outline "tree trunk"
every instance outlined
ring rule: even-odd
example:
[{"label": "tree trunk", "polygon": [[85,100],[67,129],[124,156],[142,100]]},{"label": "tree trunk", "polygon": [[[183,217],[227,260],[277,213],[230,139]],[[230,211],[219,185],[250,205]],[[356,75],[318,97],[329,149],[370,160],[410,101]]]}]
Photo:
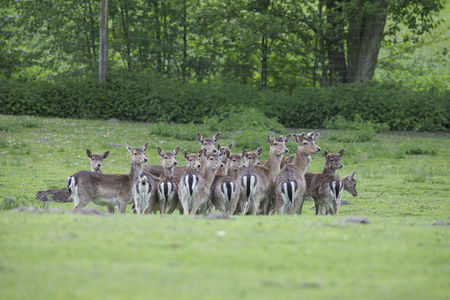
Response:
[{"label": "tree trunk", "polygon": [[365,85],[373,78],[377,62],[379,52],[383,38],[383,32],[385,27],[387,15],[387,10],[388,4],[386,0],[378,0],[368,4],[361,0],[356,4],[357,10],[353,11],[349,16],[349,23],[347,43],[348,73],[348,82],[360,82]]},{"label": "tree trunk", "polygon": [[154,2],[155,21],[156,41],[156,55],[157,63],[156,70],[159,74],[162,70],[162,66],[161,41],[161,34],[160,19],[159,12],[158,1]]},{"label": "tree trunk", "polygon": [[101,83],[105,81],[106,76],[107,60],[107,53],[108,31],[108,9],[109,5],[108,0],[101,0],[100,23],[100,35],[99,58],[99,80]]}]

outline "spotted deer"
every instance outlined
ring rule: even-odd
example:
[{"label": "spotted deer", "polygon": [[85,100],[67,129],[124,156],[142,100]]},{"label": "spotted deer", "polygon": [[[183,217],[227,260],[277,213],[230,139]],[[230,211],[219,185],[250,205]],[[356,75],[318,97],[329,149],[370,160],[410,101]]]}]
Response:
[{"label": "spotted deer", "polygon": [[291,215],[295,214],[296,212],[300,214],[302,209],[306,188],[306,184],[304,174],[311,160],[310,154],[318,153],[321,149],[315,143],[319,135],[318,133],[311,138],[306,136],[303,134],[294,134],[294,138],[297,145],[296,156],[295,161],[291,164],[287,164],[279,173],[275,181],[275,205],[278,213],[283,215],[287,213]]},{"label": "spotted deer", "polygon": [[142,173],[143,165],[147,160],[145,152],[148,146],[148,142],[141,148],[132,148],[127,145],[127,149],[131,155],[131,171],[127,174],[101,174],[85,171],[78,172],[68,178],[67,182],[68,190],[72,194],[74,201],[74,210],[83,208],[91,201],[97,205],[102,206],[113,206],[117,205],[119,213],[124,213],[126,209],[127,204],[133,201],[132,189],[135,179]]},{"label": "spotted deer", "polygon": [[183,208],[184,214],[186,215],[190,214],[195,215],[199,209],[201,213],[205,214],[210,198],[211,191],[210,191],[213,180],[219,168],[223,166],[218,152],[210,152],[204,149],[202,157],[202,168],[204,167],[206,173],[202,173],[195,170],[189,170],[184,173],[181,178],[178,185],[178,196]]},{"label": "spotted deer", "polygon": [[211,201],[215,208],[221,212],[231,214],[231,215],[235,213],[238,204],[241,191],[240,185],[237,179],[237,175],[240,170],[244,167],[243,159],[246,153],[245,149],[239,154],[232,154],[227,148],[224,155],[228,158],[228,175],[216,175],[211,188],[212,192]]},{"label": "spotted deer", "polygon": [[289,151],[285,146],[286,142],[290,139],[291,135],[276,137],[271,137],[267,134],[266,137],[270,147],[268,159],[265,166],[259,165],[252,167],[243,168],[238,174],[238,179],[242,187],[241,190],[241,206],[243,209],[245,214],[250,213],[254,215],[261,214],[267,215],[270,210],[270,204],[272,203],[273,191],[274,187],[273,185],[274,179],[280,167],[282,156]]}]

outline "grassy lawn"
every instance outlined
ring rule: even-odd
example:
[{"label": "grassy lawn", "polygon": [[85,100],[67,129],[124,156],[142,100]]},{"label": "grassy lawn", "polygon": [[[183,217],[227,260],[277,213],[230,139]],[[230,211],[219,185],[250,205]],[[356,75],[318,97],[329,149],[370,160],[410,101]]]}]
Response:
[{"label": "grassy lawn", "polygon": [[[169,125],[170,130],[164,131],[159,124],[0,116],[0,209],[0,284],[0,299],[83,299],[90,298],[121,299],[283,299],[287,298],[344,299],[449,299],[450,249],[449,226],[428,226],[438,221],[450,222],[449,178],[450,135],[446,133],[436,134],[391,132],[377,135],[370,141],[358,143],[337,141],[331,138],[336,132],[319,130],[321,136],[316,143],[322,148],[335,153],[345,147],[343,159],[344,168],[337,173],[343,175],[356,171],[358,197],[345,193],[343,199],[353,204],[340,207],[339,216],[313,216],[312,203],[306,202],[303,216],[234,216],[230,219],[212,219],[174,215],[132,215],[128,207],[126,215],[87,215],[63,213],[33,213],[7,209],[9,205],[24,204],[42,209],[62,209],[68,213],[73,203],[42,202],[34,199],[38,191],[64,188],[67,177],[80,170],[89,170],[89,160],[84,152],[87,147],[95,153],[111,151],[103,166],[103,173],[127,173],[130,167],[130,157],[123,144],[135,147],[150,143],[146,154],[152,164],[160,164],[156,146],[170,151],[179,146],[191,153],[200,147],[195,138],[195,130],[210,138],[215,132],[203,127]],[[264,136],[241,136],[247,133],[222,131],[221,144],[251,139],[260,141],[264,148],[262,160],[267,159],[268,146]],[[321,154],[314,156],[308,171],[321,172],[325,160]],[[366,217],[371,224],[340,223],[341,219],[350,216]],[[286,129],[282,134],[314,131],[310,129]],[[295,142],[288,142],[291,154],[295,151]],[[106,208],[89,204],[91,208],[106,212]],[[233,153],[241,150],[242,144],[236,143]],[[178,163],[184,166],[184,158],[179,154]],[[110,143],[122,145],[115,148]]]}]

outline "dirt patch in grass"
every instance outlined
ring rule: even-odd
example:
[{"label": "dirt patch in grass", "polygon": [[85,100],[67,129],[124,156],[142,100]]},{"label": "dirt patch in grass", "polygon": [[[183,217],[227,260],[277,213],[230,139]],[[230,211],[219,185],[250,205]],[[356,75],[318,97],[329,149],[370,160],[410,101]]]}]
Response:
[{"label": "dirt patch in grass", "polygon": [[86,208],[74,210],[67,210],[55,208],[52,208],[42,209],[31,206],[21,206],[14,210],[18,211],[22,211],[41,214],[46,213],[53,213],[70,214],[74,214],[95,215],[109,215],[107,214],[103,213],[98,210],[94,208]]},{"label": "dirt patch in grass", "polygon": [[36,194],[36,198],[35,199],[45,202],[51,201],[58,202],[66,203],[73,202],[73,198],[70,198],[70,194],[67,189],[63,188],[65,189],[52,189],[44,191],[40,191]]}]

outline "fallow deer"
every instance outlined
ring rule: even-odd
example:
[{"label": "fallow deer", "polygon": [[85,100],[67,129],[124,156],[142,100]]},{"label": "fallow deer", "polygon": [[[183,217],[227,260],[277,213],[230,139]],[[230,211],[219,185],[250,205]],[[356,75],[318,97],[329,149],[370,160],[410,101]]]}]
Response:
[{"label": "fallow deer", "polygon": [[[330,153],[326,150],[324,150],[325,162],[323,170],[322,174],[323,173],[336,173],[337,170],[342,168],[343,166],[341,162],[341,157],[342,157],[344,153],[344,148],[337,153],[333,154],[334,153]],[[311,197],[310,190],[311,182],[314,177],[315,176],[321,174],[319,173],[305,172],[306,191],[304,196],[305,200],[309,199],[313,200],[312,195]]]},{"label": "fallow deer", "polygon": [[[105,153],[101,154],[97,153],[93,153],[88,149],[86,149],[86,153],[87,155],[90,159],[91,172],[98,173],[103,173],[102,170],[102,164],[103,160],[107,158],[110,153],[110,151],[106,151]],[[109,213],[114,214],[115,212],[115,207],[113,206],[108,206],[107,208]]]},{"label": "fallow deer", "polygon": [[265,135],[270,146],[268,161],[267,161],[265,166],[259,165],[252,167],[243,168],[238,174],[238,179],[242,187],[241,192],[241,207],[243,207],[245,213],[250,212],[250,210],[252,215],[261,214],[267,215],[269,213],[273,195],[273,181],[278,171],[279,171],[282,155],[290,151],[285,147],[286,142],[290,139],[291,135],[276,137],[272,137]]},{"label": "fallow deer", "polygon": [[69,191],[73,196],[75,205],[73,209],[80,209],[86,206],[91,201],[97,205],[104,206],[113,206],[117,205],[119,213],[124,213],[126,209],[126,205],[133,200],[132,190],[134,181],[142,172],[143,164],[148,161],[145,155],[145,151],[148,146],[148,142],[141,148],[132,148],[127,145],[127,148],[131,155],[131,171],[127,174],[101,174],[85,171],[78,172],[68,178],[67,183]]},{"label": "fallow deer", "polygon": [[204,150],[202,161],[202,168],[205,168],[205,173],[201,173],[195,170],[188,170],[181,178],[178,185],[178,196],[183,208],[184,214],[186,215],[190,214],[195,215],[200,208],[201,213],[205,214],[210,198],[210,188],[218,169],[223,166],[220,159],[218,152],[211,152]]},{"label": "fallow deer", "polygon": [[292,215],[296,212],[300,214],[303,204],[304,198],[303,198],[306,188],[304,174],[311,160],[310,154],[318,153],[321,150],[315,143],[319,134],[317,134],[311,138],[307,137],[303,134],[294,134],[294,138],[297,144],[296,157],[295,161],[291,164],[287,164],[278,175],[275,181],[275,203],[278,214],[288,214]]},{"label": "fallow deer", "polygon": [[91,172],[96,173],[102,173],[102,164],[103,160],[107,158],[110,153],[110,151],[106,151],[105,153],[101,154],[97,153],[93,153],[88,149],[86,149],[86,153],[87,155],[90,159]]},{"label": "fallow deer", "polygon": [[257,151],[246,152],[245,157],[245,163],[247,167],[253,167],[259,165],[261,165],[259,158],[261,154],[263,149],[262,147],[259,147],[255,150]]},{"label": "fallow deer", "polygon": [[239,200],[241,189],[237,176],[238,172],[244,167],[243,159],[246,153],[245,149],[239,154],[233,154],[226,148],[225,154],[228,158],[228,175],[216,175],[212,185],[212,190],[211,201],[214,206],[221,212],[231,214],[231,215],[235,213]]},{"label": "fallow deer", "polygon": [[217,149],[221,158],[222,163],[224,166],[218,172],[218,174],[227,175],[228,173],[228,157],[226,153],[226,151],[229,151],[230,153],[234,143],[232,143],[225,147],[223,147],[219,144],[217,144]]},{"label": "fallow deer", "polygon": [[158,180],[158,191],[160,207],[161,214],[165,214],[167,205],[170,207],[175,206],[178,201],[177,190],[177,186],[178,182],[175,182],[174,177],[174,171],[175,167],[178,163],[176,160],[176,156],[181,148],[179,146],[171,152],[163,152],[161,148],[157,146],[158,153],[162,160],[163,174]]}]

